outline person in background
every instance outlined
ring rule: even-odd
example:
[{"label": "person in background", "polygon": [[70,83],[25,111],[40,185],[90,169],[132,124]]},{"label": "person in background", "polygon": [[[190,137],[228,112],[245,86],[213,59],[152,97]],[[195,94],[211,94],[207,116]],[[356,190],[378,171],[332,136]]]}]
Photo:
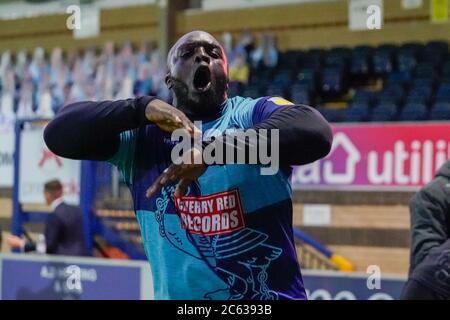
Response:
[{"label": "person in background", "polygon": [[[77,207],[65,203],[63,199],[63,186],[59,180],[52,180],[44,184],[44,194],[47,205],[52,209],[46,221],[44,234],[45,240],[45,253],[70,256],[87,256],[88,252],[86,246],[84,235],[81,210]],[[38,249],[36,243],[30,241],[26,241],[18,236],[10,235],[5,239],[11,248],[20,249],[24,252],[34,251]]]},{"label": "person in background", "polygon": [[167,73],[167,69],[159,51],[160,50],[154,49],[150,57],[149,72],[152,83],[152,94],[156,95],[165,101],[169,101],[170,93],[165,84],[165,78]]},{"label": "person in background", "polygon": [[249,31],[246,31],[241,34],[238,44],[237,43],[236,48],[237,52],[239,50],[244,49],[247,55],[247,59],[250,59],[252,53],[255,49],[255,38],[253,34]]},{"label": "person in background", "polygon": [[233,47],[233,40],[232,36],[230,32],[224,32],[221,37],[220,42],[224,49],[226,53],[228,61],[229,64],[232,65],[234,60],[235,54]]},{"label": "person in background", "polygon": [[35,86],[31,76],[27,71],[22,80],[19,97],[16,115],[18,119],[27,119],[36,118],[35,108],[36,106]]},{"label": "person in background", "polygon": [[410,203],[411,225],[411,247],[409,279],[405,285],[400,299],[408,300],[441,299],[447,300],[450,299],[450,161],[446,161],[441,167],[433,180],[419,191],[412,199]]},{"label": "person in background", "polygon": [[24,50],[20,50],[17,54],[15,60],[14,72],[16,77],[17,77],[17,81],[21,81],[29,65],[26,51]]},{"label": "person in background", "polygon": [[49,66],[46,61],[45,56],[45,52],[43,48],[41,47],[36,47],[33,53],[33,57],[28,69],[30,75],[33,82],[33,85],[37,86],[42,79],[44,73],[48,73],[49,71]]},{"label": "person in background", "polygon": [[11,68],[5,70],[4,75],[2,79],[2,89],[0,92],[0,121],[1,125],[11,126],[14,122],[16,116],[14,111],[14,107],[16,96],[14,70]]},{"label": "person in background", "polygon": [[258,48],[252,52],[250,56],[253,68],[258,68],[262,66],[268,68],[273,68],[277,66],[278,62],[278,51],[275,45],[275,39],[272,33],[263,34],[261,42]]},{"label": "person in background", "polygon": [[246,51],[242,49],[236,50],[236,54],[234,59],[230,66],[229,72],[230,82],[236,81],[240,83],[245,85],[248,83],[249,77],[249,67],[247,61]]}]

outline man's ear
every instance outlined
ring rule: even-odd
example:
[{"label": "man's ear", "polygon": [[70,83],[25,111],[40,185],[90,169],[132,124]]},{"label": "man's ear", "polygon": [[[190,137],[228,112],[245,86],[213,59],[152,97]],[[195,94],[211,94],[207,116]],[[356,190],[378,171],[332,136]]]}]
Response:
[{"label": "man's ear", "polygon": [[173,86],[171,78],[170,72],[168,72],[165,77],[165,82],[169,90],[171,90]]}]

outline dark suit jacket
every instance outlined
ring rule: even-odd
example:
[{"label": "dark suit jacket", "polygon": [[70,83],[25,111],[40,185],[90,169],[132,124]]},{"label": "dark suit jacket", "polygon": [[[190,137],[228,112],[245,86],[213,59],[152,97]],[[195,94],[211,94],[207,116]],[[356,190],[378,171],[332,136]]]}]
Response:
[{"label": "dark suit jacket", "polygon": [[[84,235],[81,210],[77,207],[65,203],[61,203],[56,208],[54,212],[48,216],[45,227],[46,251],[47,254],[53,254],[73,256],[84,256],[88,255]],[[35,244],[27,244],[24,251],[30,251],[35,250]]]}]

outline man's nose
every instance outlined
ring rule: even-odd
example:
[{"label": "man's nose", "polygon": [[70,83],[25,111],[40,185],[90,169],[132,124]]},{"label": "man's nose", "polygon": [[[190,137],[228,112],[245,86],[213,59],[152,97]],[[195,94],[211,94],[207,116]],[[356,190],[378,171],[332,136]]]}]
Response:
[{"label": "man's nose", "polygon": [[201,47],[197,49],[196,54],[195,61],[198,63],[205,62],[209,64],[210,63],[210,59],[208,55],[206,53],[205,49],[202,47]]}]

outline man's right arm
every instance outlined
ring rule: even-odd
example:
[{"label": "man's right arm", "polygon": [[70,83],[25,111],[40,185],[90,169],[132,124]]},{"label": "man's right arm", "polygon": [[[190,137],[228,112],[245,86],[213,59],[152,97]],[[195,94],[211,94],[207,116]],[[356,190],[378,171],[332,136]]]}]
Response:
[{"label": "man's right arm", "polygon": [[46,127],[44,133],[44,139],[47,146],[54,153],[65,158],[85,160],[97,160],[102,161],[107,160],[114,156],[120,145],[120,134],[125,131],[138,128],[144,125],[152,123],[157,125],[163,130],[169,132],[179,128],[186,128],[192,135],[195,128],[191,121],[179,110],[161,100],[149,96],[139,97],[140,98],[113,101],[91,102],[80,102],[64,107]]},{"label": "man's right arm", "polygon": [[149,97],[142,97],[135,99],[131,99],[112,101],[90,102],[80,102],[64,107],[46,127],[44,133],[44,140],[49,149],[56,154],[63,157],[73,159],[106,160],[110,158],[115,154],[119,147],[120,141],[120,133],[149,123],[145,113],[146,106],[155,98]]}]

